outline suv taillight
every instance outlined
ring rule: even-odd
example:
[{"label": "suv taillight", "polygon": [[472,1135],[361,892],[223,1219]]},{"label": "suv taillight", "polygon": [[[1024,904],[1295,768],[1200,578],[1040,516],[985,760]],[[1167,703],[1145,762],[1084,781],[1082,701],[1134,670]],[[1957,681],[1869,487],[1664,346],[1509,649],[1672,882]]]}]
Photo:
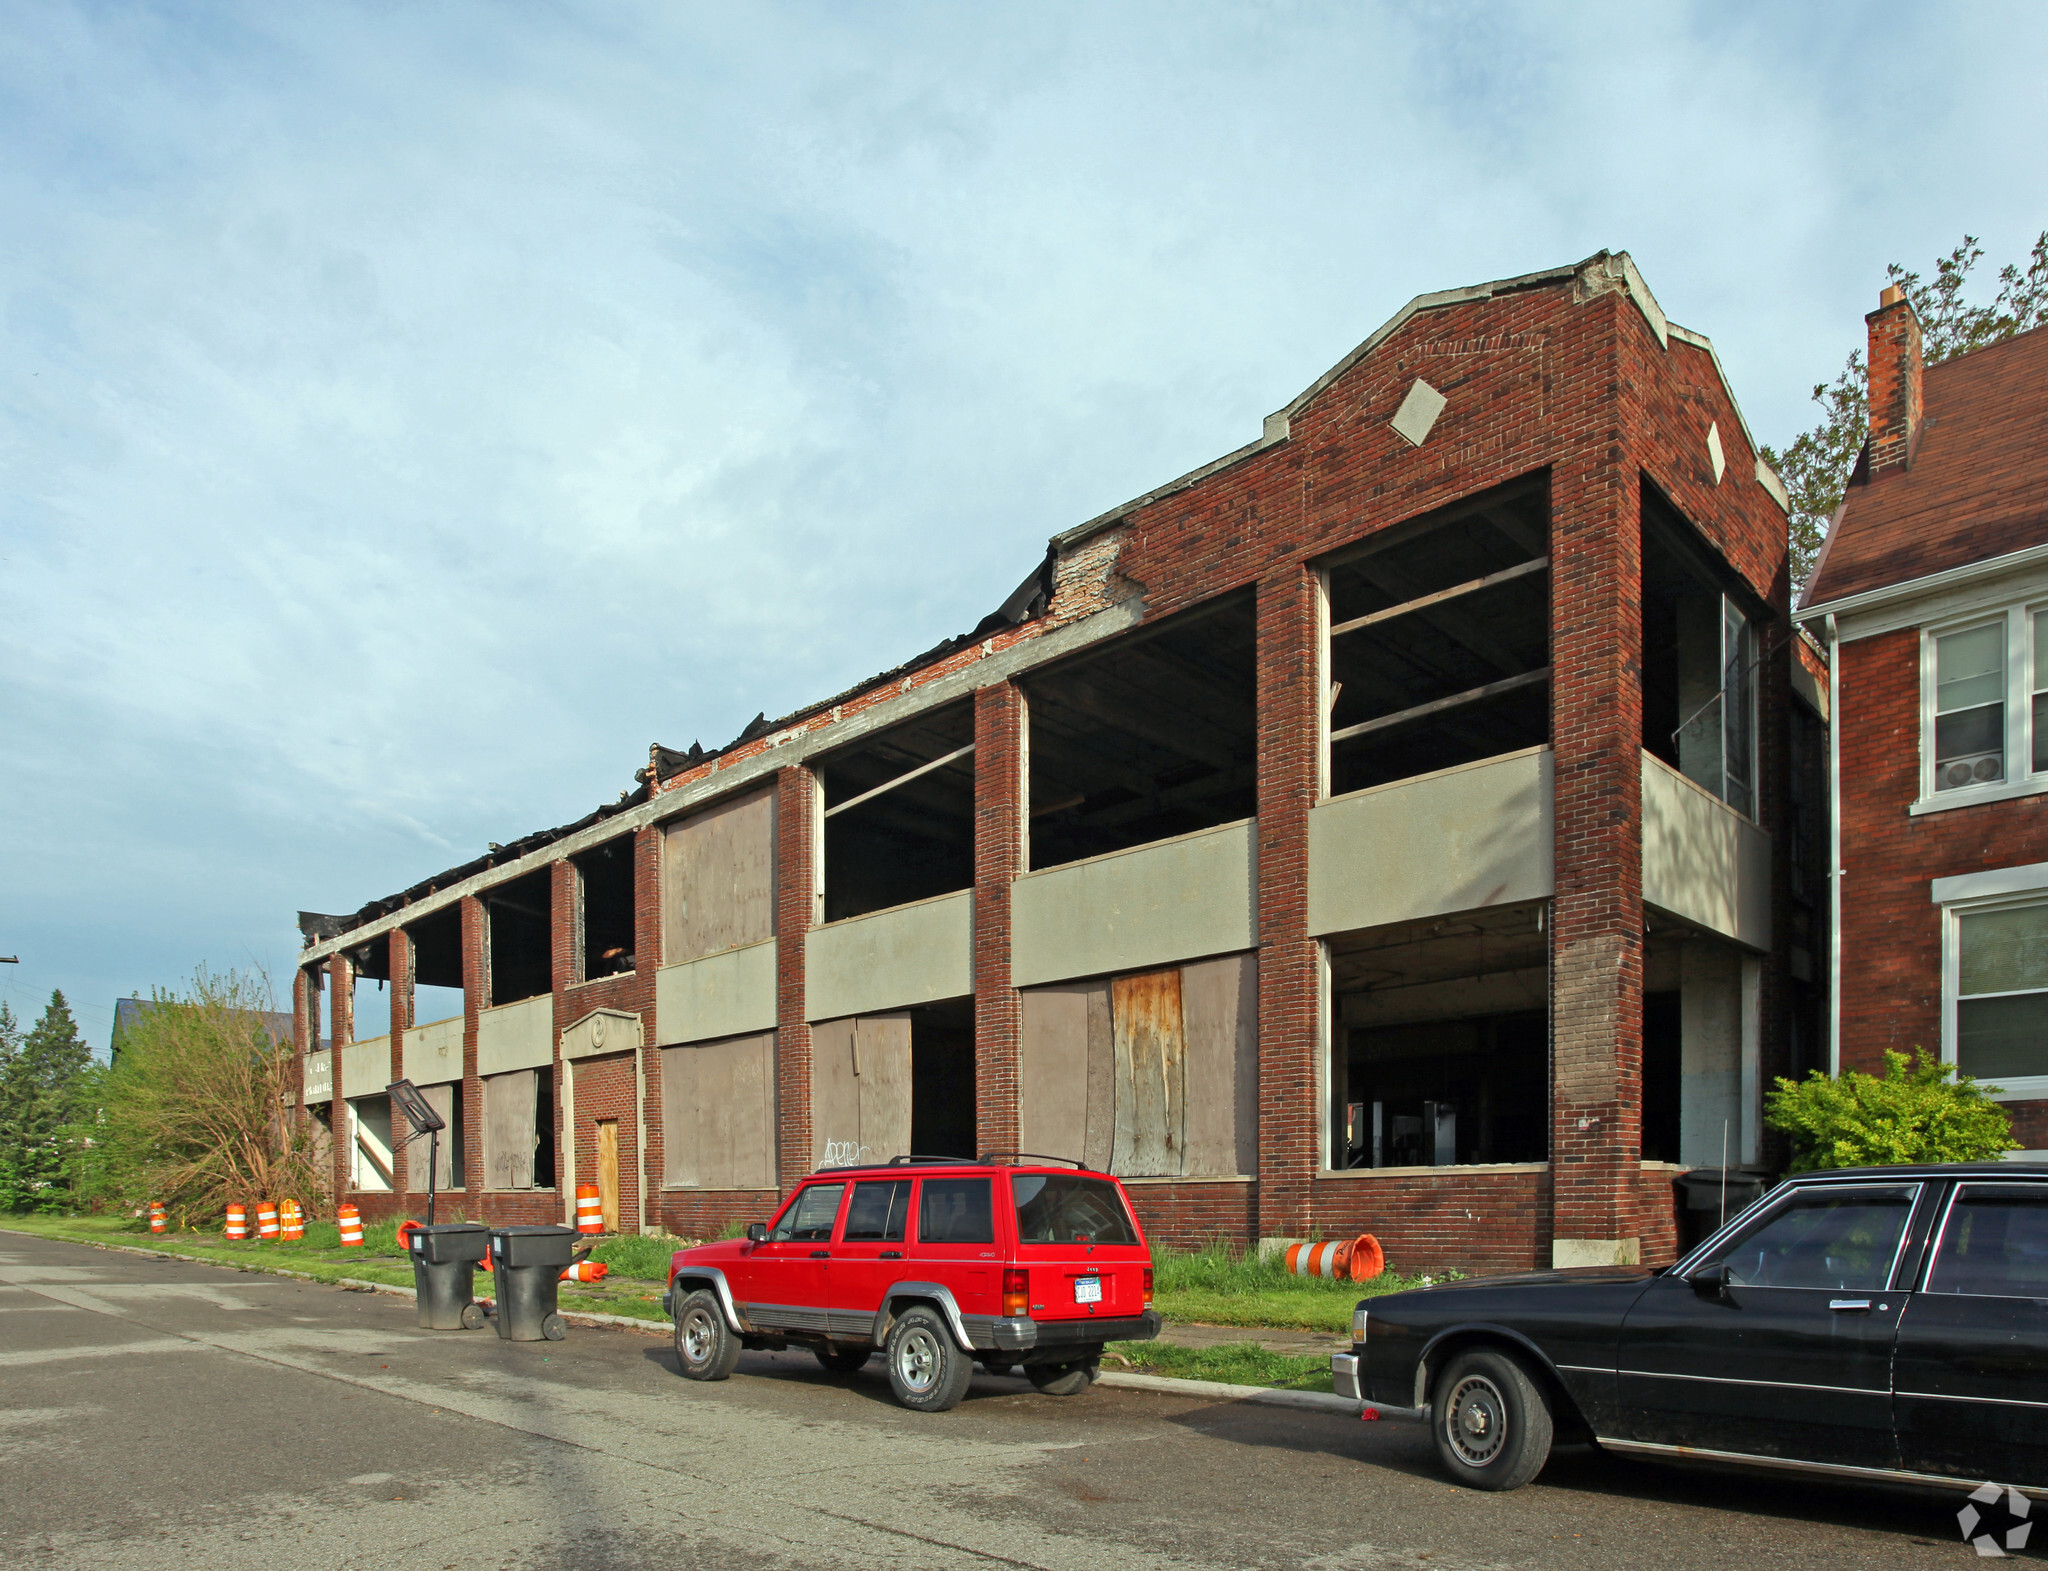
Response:
[{"label": "suv taillight", "polygon": [[1002,1279],[1002,1313],[1006,1316],[1023,1316],[1028,1314],[1029,1304],[1029,1272],[1020,1268],[1005,1268]]},{"label": "suv taillight", "polygon": [[1149,1309],[1153,1303],[1154,1283],[1154,1272],[1152,1267],[1148,1266],[1143,1270],[1142,1285],[1143,1307]]}]

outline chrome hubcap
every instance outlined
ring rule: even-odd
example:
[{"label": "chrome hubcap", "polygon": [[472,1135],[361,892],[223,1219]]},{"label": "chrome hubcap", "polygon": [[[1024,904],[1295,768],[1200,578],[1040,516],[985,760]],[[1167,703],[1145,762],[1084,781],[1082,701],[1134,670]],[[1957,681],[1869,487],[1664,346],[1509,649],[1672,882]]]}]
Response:
[{"label": "chrome hubcap", "polygon": [[681,1332],[681,1339],[685,1358],[693,1364],[702,1364],[710,1359],[715,1341],[715,1330],[706,1314],[701,1311],[694,1311],[687,1317]]},{"label": "chrome hubcap", "polygon": [[1507,1438],[1506,1403],[1501,1391],[1485,1376],[1471,1375],[1460,1381],[1451,1393],[1445,1420],[1447,1438],[1453,1450],[1464,1463],[1481,1468],[1492,1462],[1499,1454]]},{"label": "chrome hubcap", "polygon": [[919,1393],[931,1389],[936,1382],[940,1351],[933,1336],[922,1328],[915,1328],[902,1338],[896,1354],[896,1371],[901,1382],[907,1389]]}]

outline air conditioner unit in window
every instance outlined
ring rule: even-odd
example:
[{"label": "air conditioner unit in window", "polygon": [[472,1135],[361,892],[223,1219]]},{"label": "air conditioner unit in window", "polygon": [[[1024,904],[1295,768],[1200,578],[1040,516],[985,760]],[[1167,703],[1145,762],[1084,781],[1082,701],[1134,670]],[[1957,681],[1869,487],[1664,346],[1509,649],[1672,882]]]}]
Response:
[{"label": "air conditioner unit in window", "polygon": [[2002,752],[1996,751],[1943,760],[1937,764],[1937,789],[1944,790],[1998,781],[2003,777]]}]

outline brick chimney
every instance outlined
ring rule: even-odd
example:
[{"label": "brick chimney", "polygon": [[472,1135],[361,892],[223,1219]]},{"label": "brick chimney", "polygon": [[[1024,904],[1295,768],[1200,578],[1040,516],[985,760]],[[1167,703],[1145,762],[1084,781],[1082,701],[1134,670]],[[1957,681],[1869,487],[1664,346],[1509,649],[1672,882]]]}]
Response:
[{"label": "brick chimney", "polygon": [[1873,480],[1890,471],[1908,467],[1922,425],[1922,330],[1914,308],[1903,290],[1894,285],[1882,290],[1879,308],[1866,316],[1868,340],[1869,477]]}]

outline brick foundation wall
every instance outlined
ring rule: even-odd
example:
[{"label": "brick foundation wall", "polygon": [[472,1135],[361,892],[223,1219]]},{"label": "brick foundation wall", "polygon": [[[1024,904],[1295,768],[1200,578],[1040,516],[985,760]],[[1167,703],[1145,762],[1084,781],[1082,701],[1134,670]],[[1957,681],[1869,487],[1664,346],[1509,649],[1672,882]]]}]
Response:
[{"label": "brick foundation wall", "polygon": [[1258,1211],[1255,1182],[1172,1182],[1126,1181],[1126,1191],[1150,1246],[1196,1250],[1220,1239],[1241,1250],[1255,1243]]},{"label": "brick foundation wall", "polygon": [[1326,1238],[1347,1238],[1368,1232],[1378,1239],[1391,1268],[1403,1274],[1433,1273],[1452,1268],[1472,1274],[1528,1270],[1550,1264],[1552,1195],[1548,1171],[1470,1172],[1452,1169],[1437,1173],[1319,1180],[1314,1187],[1315,1232]]},{"label": "brick foundation wall", "polygon": [[732,1223],[770,1222],[780,1207],[783,1195],[776,1189],[762,1190],[666,1190],[656,1194],[653,1218],[664,1231],[679,1238],[714,1239]]}]

